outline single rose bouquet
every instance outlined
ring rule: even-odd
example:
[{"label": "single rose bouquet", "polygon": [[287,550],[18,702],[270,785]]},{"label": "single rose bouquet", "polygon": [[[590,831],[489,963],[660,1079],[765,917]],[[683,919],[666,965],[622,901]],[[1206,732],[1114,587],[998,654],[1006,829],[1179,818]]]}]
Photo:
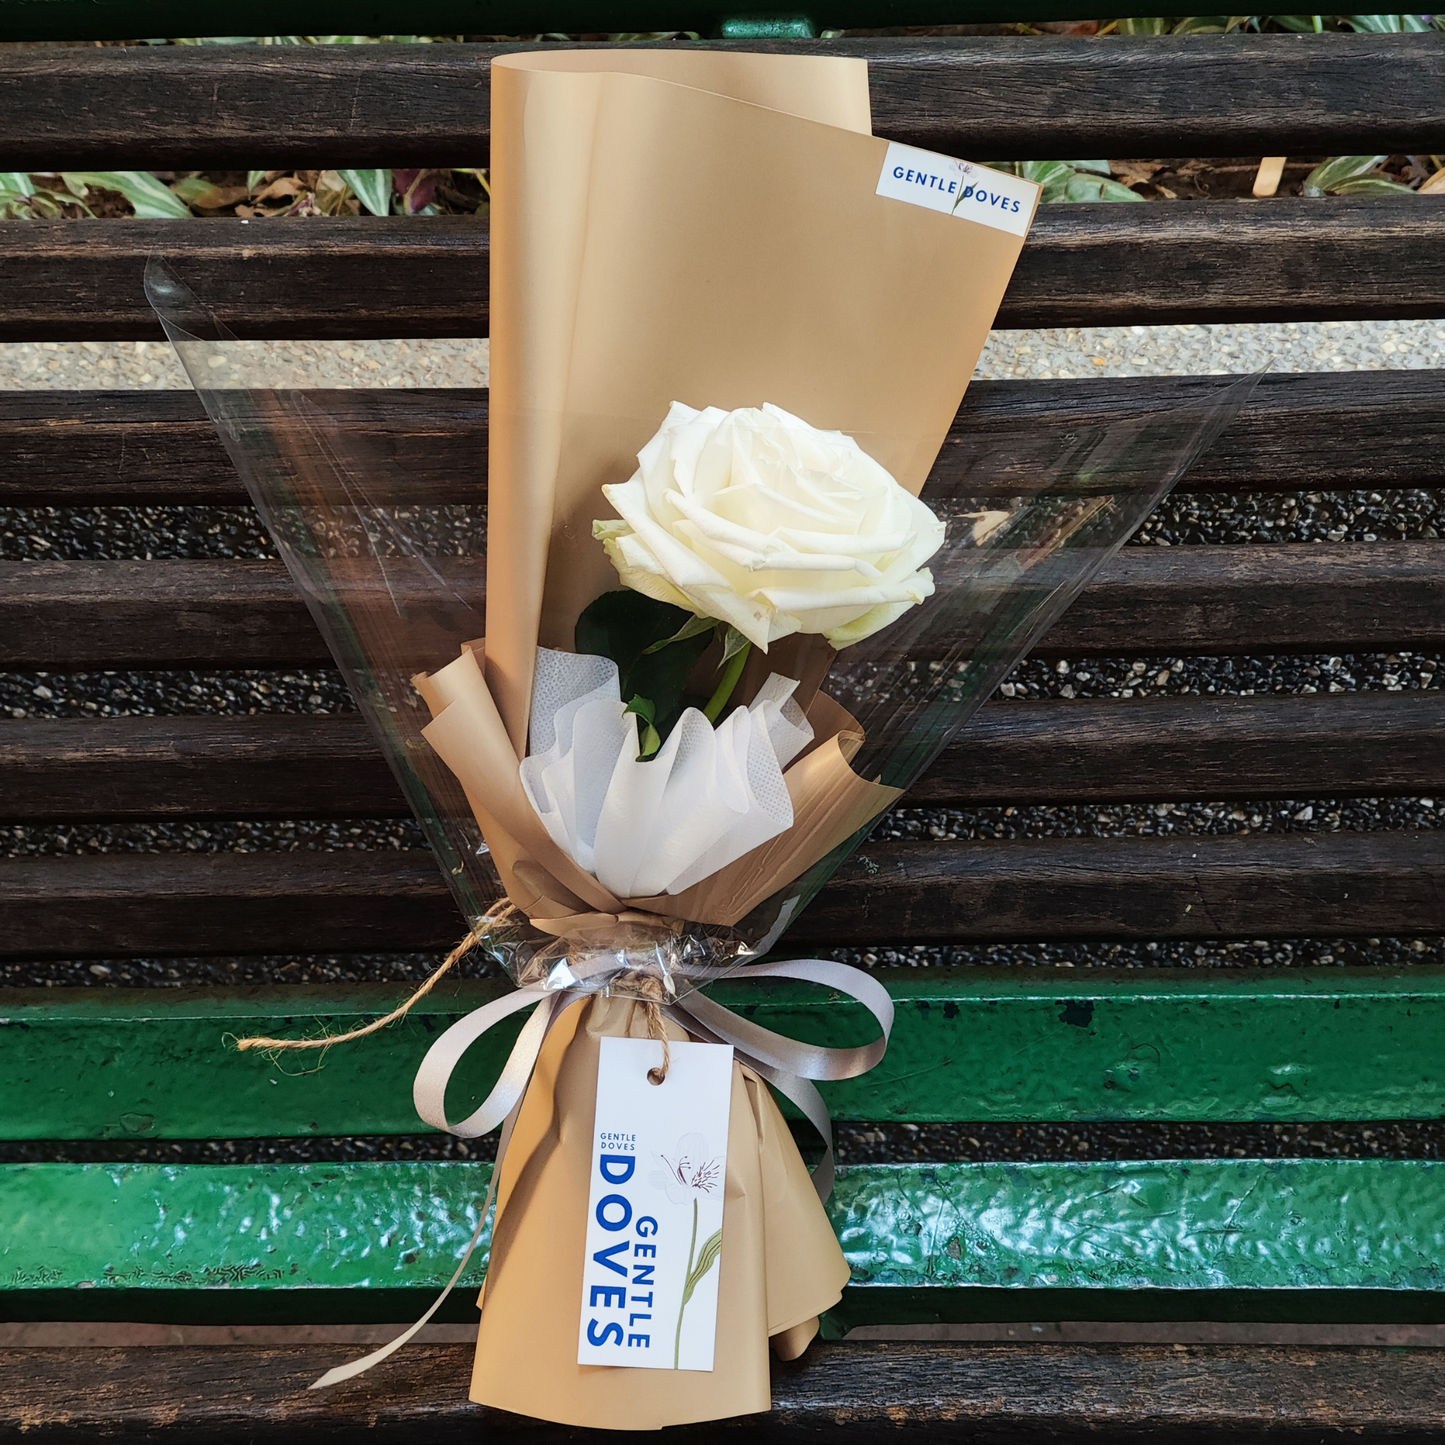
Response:
[{"label": "single rose bouquet", "polygon": [[[228,334],[160,261],[150,266],[149,293],[425,831],[471,932],[518,986],[439,1037],[416,1075],[415,1104],[425,1122],[469,1137],[502,1128],[488,1202],[496,1201],[471,1397],[487,1404],[571,1425],[641,1430],[768,1409],[768,1352],[800,1354],[847,1282],[848,1269],[823,1208],[833,1177],[828,1114],[815,1082],[861,1074],[883,1057],[893,1006],[874,978],[829,960],[765,960],[814,893],[1141,520],[1243,399],[1238,385],[1184,412],[1114,414],[1085,426],[1028,424],[946,445],[1038,199],[1033,184],[872,137],[864,61],[690,50],[549,51],[494,59],[488,475],[437,476],[414,440],[482,420],[434,396],[327,389]],[[707,984],[722,976],[802,979],[854,995],[879,1021],[879,1038],[855,1049],[820,1049],[768,1032],[709,998]],[[505,1017],[530,1013],[496,1088],[466,1120],[448,1118],[445,1086],[467,1047]],[[788,1098],[824,1137],[823,1163],[809,1176],[773,1095]],[[998,206],[964,205],[986,183]]]}]

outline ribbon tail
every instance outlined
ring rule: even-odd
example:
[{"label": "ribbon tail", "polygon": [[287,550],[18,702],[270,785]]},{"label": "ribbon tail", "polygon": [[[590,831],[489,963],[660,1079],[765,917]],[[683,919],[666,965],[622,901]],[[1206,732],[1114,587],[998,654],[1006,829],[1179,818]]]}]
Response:
[{"label": "ribbon tail", "polygon": [[821,1202],[827,1204],[834,1187],[836,1167],[830,1114],[820,1092],[810,1081],[757,1061],[750,1061],[750,1066],[797,1107],[821,1135],[825,1146],[821,1161],[812,1172],[812,1182]]},{"label": "ribbon tail", "polygon": [[[526,988],[471,1013],[446,1030],[428,1050],[414,1083],[414,1103],[420,1116],[432,1126],[461,1137],[479,1137],[501,1123],[503,1127],[487,1193],[474,1232],[453,1275],[425,1313],[396,1338],[370,1354],[326,1372],[307,1388],[322,1389],[347,1381],[371,1369],[405,1346],[430,1322],[462,1277],[482,1236],[495,1202],[506,1152],[545,1038],[572,999],[571,995]],[[513,1013],[538,1004],[515,1043],[497,1083],[479,1108],[458,1124],[450,1125],[445,1118],[445,1090],[452,1074],[464,1052],[494,1024]]]},{"label": "ribbon tail", "polygon": [[360,1375],[383,1361],[410,1342],[430,1321],[449,1296],[465,1271],[482,1236],[495,1199],[507,1140],[510,1136],[511,1126],[520,1108],[520,1101],[516,1110],[508,1118],[504,1138],[500,1142],[487,1193],[474,1232],[452,1277],[426,1312],[400,1335],[371,1354],[332,1369],[307,1387],[312,1390],[330,1387]]}]

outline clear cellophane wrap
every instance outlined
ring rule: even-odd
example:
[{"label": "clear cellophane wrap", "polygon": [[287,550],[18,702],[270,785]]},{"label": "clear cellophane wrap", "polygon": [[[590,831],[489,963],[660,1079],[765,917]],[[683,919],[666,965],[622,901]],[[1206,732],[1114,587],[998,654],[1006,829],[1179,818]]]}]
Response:
[{"label": "clear cellophane wrap", "polygon": [[[475,1401],[567,1424],[641,1430],[768,1409],[767,1339],[786,1357],[799,1353],[847,1281],[848,1268],[790,1133],[757,1069],[735,1065],[715,1367],[710,1373],[584,1367],[575,1364],[598,1037],[656,1028],[646,1011],[759,958],[888,807],[928,765],[1239,406],[1246,387],[1224,388],[1183,411],[1113,411],[1085,425],[1025,422],[942,452],[1023,242],[1021,236],[876,195],[887,142],[872,136],[865,61],[676,49],[510,55],[492,61],[491,397],[328,385],[326,349],[237,341],[162,263],[151,265],[149,292],[442,865],[462,912],[518,986],[572,991],[540,1051],[505,1153],[472,1393]],[[618,898],[552,841],[520,784],[538,647],[569,651],[580,611],[618,581],[591,525],[609,512],[600,487],[625,481],[674,400],[726,409],[773,403],[819,427],[846,433],[948,524],[931,598],[839,654],[818,636],[797,635],[751,656],[736,698],[746,703],[774,672],[792,680],[814,739],[784,773],[794,821],[782,834],[679,893]],[[480,442],[470,464],[439,466],[427,438],[483,433],[490,451],[484,488]]]}]

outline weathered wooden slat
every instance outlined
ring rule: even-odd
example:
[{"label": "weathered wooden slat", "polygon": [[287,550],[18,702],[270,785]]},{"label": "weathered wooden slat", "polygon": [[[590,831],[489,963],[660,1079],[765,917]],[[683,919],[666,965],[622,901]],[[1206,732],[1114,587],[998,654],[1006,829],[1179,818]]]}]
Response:
[{"label": "weathered wooden slat", "polygon": [[[1407,970],[1066,970],[955,968],[874,970],[897,1004],[894,1030],[885,1060],[863,1078],[820,1085],[834,1118],[966,1123],[1126,1121],[1252,1122],[1423,1119],[1445,1115],[1445,972],[1421,966]],[[443,983],[402,1021],[365,1043],[328,1051],[324,1068],[310,1069],[233,1049],[232,1040],[249,1034],[309,1039],[346,1032],[394,1008],[406,985],[163,990],[85,988],[5,991],[0,1127],[6,1140],[326,1137],[425,1133],[411,1103],[411,1081],[428,1047],[455,1019],[512,989],[506,982]],[[711,997],[768,1028],[813,1044],[850,1047],[877,1035],[876,1027],[859,1005],[804,984],[726,982],[712,986]],[[453,1081],[448,1101],[454,1118],[478,1107],[501,1069],[521,1020],[474,1045]]]},{"label": "weathered wooden slat", "polygon": [[[786,936],[788,947],[991,940],[1327,937],[1445,931],[1445,832],[1393,832],[874,844],[842,869]],[[91,957],[407,949],[450,946],[463,927],[429,853],[414,851],[140,854],[9,859],[0,863],[0,957]]]},{"label": "weathered wooden slat", "polygon": [[[841,1325],[926,1319],[1193,1318],[1414,1321],[1445,1319],[1445,1163],[1421,1160],[1227,1160],[854,1166],[842,1171],[828,1210],[854,1274],[835,1319]],[[12,1232],[0,1294],[9,1317],[255,1320],[406,1319],[445,1282],[471,1236],[485,1191],[488,1166],[447,1162],[301,1165],[28,1164],[0,1166],[0,1203]],[[448,1314],[474,1319],[474,1290],[484,1271],[484,1241]]]},{"label": "weathered wooden slat", "polygon": [[144,295],[143,278],[148,257],[159,255],[242,337],[478,336],[487,334],[488,233],[485,225],[467,217],[313,219],[304,225],[271,226],[269,222],[216,219],[189,221],[0,221],[0,259],[7,282],[0,296],[0,340],[162,340],[164,335]]},{"label": "weathered wooden slat", "polygon": [[[1429,793],[1445,790],[1445,690],[1411,694],[1004,703],[987,706],[909,792],[915,806],[1323,797]],[[257,716],[133,718],[101,721],[11,720],[0,732],[0,819],[43,823],[78,819],[406,817],[407,805],[359,717]]]},{"label": "weathered wooden slat", "polygon": [[[1241,413],[1184,477],[1178,492],[1256,492],[1445,486],[1439,458],[1445,432],[1435,404],[1445,384],[1445,372],[1405,371],[1265,376]],[[152,503],[230,505],[246,503],[247,493],[192,392],[0,392],[0,447],[11,462],[0,477],[0,503],[37,507]],[[970,455],[1027,427],[1079,427],[1134,409],[1186,406],[1219,387],[1217,378],[1160,377],[1062,381],[974,382],[939,458],[930,487],[949,487]],[[330,392],[325,405],[342,421],[345,398],[355,395],[362,411],[345,424],[368,427],[406,467],[407,502],[442,503],[476,501],[487,443],[485,390]]]},{"label": "weathered wooden slat", "polygon": [[1445,785],[1445,690],[1437,694],[1363,694],[1305,697],[1138,699],[1081,703],[1001,703],[985,707],[907,795],[912,804],[1048,803],[1369,795],[1436,791]]},{"label": "weathered wooden slat", "polygon": [[[0,392],[0,445],[13,463],[0,480],[0,503],[34,506],[137,504],[246,505],[249,496],[194,392],[178,391]],[[475,501],[486,492],[487,391],[457,388],[326,392],[326,411],[359,445],[375,444],[405,469],[407,502],[434,504]],[[350,412],[346,404],[353,396],[359,405]]]},{"label": "weathered wooden slat", "polygon": [[[1106,565],[1035,651],[1046,656],[1376,651],[1438,647],[1445,641],[1445,575],[1437,542],[1406,543],[1156,547],[1127,548]],[[0,562],[0,666],[45,668],[226,666],[247,667],[328,663],[330,656],[281,565],[258,561]]]},{"label": "weathered wooden slat", "polygon": [[[6,285],[0,296],[0,341],[160,339],[160,328],[143,295],[142,278],[147,257],[160,254],[240,337],[483,336],[487,331],[488,229],[470,217],[314,219],[299,227],[219,218],[197,223],[128,220],[0,222]],[[1263,202],[1257,205],[1203,201],[1180,205],[1057,205],[1041,210],[997,316],[999,328],[1142,323],[1445,316],[1445,269],[1440,262],[1445,199],[1409,196]]]},{"label": "weathered wooden slat", "polygon": [[10,721],[0,733],[0,775],[5,777],[0,814],[18,821],[61,821],[73,818],[136,819],[148,817],[400,817],[410,813],[404,798],[359,716],[315,717],[273,715],[250,717],[165,717],[126,719],[100,726],[84,722]]},{"label": "weathered wooden slat", "polygon": [[[1445,1362],[1439,1350],[1364,1347],[974,1344],[852,1342],[814,1345],[796,1363],[773,1366],[772,1412],[677,1430],[690,1445],[723,1445],[743,1438],[766,1445],[797,1441],[828,1445],[892,1438],[983,1445],[1049,1445],[1100,1440],[1223,1445],[1308,1441],[1315,1445],[1428,1445],[1442,1429]],[[471,1345],[413,1345],[398,1359],[339,1390],[309,1391],[313,1379],[356,1356],[355,1346],[307,1345],[280,1347],[17,1349],[0,1352],[0,1386],[10,1407],[0,1425],[0,1440],[51,1444],[175,1437],[207,1443],[244,1439],[266,1445],[304,1438],[330,1445],[362,1436],[378,1445],[412,1445],[421,1427],[436,1445],[470,1445],[478,1436],[547,1445],[576,1441],[577,1431],[479,1408],[465,1399],[473,1352]]]},{"label": "weathered wooden slat", "polygon": [[[1445,149],[1445,60],[1435,36],[1246,36],[1084,40],[1058,38],[745,42],[746,49],[862,56],[869,61],[876,134],[978,159],[1052,158],[1063,155],[1252,155],[1272,146],[1295,153],[1423,151]],[[259,48],[11,52],[0,67],[0,165],[32,169],[143,167],[485,164],[489,146],[489,61],[499,51],[524,47],[433,45],[420,54],[412,47]],[[658,28],[710,28],[684,19],[684,10],[633,0],[638,15],[651,10]],[[942,20],[956,25],[962,12],[915,0],[890,7],[889,24],[906,24],[905,10],[938,9]],[[647,27],[646,19],[621,24],[579,23],[563,29],[582,33]],[[852,0],[831,0],[832,9],[865,9]],[[881,11],[851,23],[878,24]],[[818,24],[841,24],[819,12]]]},{"label": "weathered wooden slat", "polygon": [[1445,833],[1390,832],[1082,840],[1039,840],[1007,844],[869,845],[811,905],[790,936],[790,941],[844,946],[865,936],[941,942],[952,938],[1185,937],[1338,936],[1445,929]]}]

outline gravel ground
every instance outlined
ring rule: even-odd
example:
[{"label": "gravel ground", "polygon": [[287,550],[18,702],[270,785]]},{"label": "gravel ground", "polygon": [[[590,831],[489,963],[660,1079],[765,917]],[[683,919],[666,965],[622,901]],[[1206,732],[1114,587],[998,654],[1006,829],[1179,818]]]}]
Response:
[{"label": "gravel ground", "polygon": [[[1269,365],[1286,372],[1361,369],[1416,369],[1445,366],[1445,327],[1437,320],[1405,321],[1062,328],[994,332],[985,349],[976,375],[984,379],[1248,373]],[[358,342],[231,343],[239,371],[263,365],[269,377],[303,376],[313,384],[384,386],[486,386],[488,346],[484,340],[414,340]],[[159,342],[9,343],[0,346],[0,389],[66,388],[185,389],[188,380],[169,346]]]},{"label": "gravel ground", "polygon": [[[835,1149],[840,1163],[1035,1161],[1068,1162],[1094,1159],[1253,1158],[1445,1158],[1445,1121],[1407,1121],[1346,1124],[1058,1124],[1054,1125],[974,1124],[916,1125],[839,1122],[835,1130]],[[495,1137],[466,1141],[447,1136],[415,1135],[384,1138],[336,1138],[136,1142],[119,1140],[0,1143],[0,1164],[39,1160],[69,1162],[230,1163],[237,1164],[421,1159],[488,1160],[495,1158]],[[794,1131],[805,1157],[821,1152],[808,1126],[798,1124]]]}]

